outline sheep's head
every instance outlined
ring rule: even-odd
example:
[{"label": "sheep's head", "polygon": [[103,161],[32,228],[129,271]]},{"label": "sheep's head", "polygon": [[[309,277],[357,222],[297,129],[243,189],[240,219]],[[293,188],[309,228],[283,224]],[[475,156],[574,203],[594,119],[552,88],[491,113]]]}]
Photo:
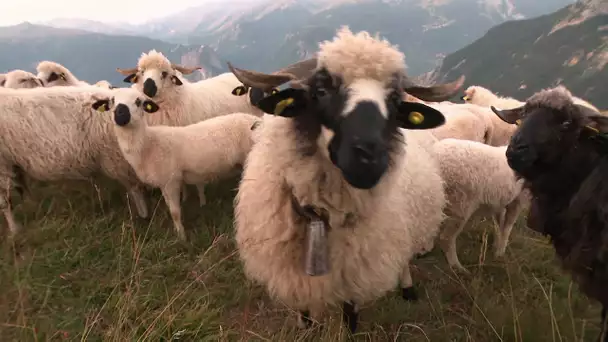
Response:
[{"label": "sheep's head", "polygon": [[276,94],[279,90],[276,88],[274,88],[269,91],[265,91],[259,88],[253,87],[249,87],[245,85],[241,85],[233,89],[232,94],[238,96],[242,96],[249,93],[249,100],[252,105],[257,105],[259,101],[265,97]]},{"label": "sheep's head", "polygon": [[531,180],[543,173],[552,171],[560,166],[563,159],[577,153],[586,153],[580,147],[599,137],[599,133],[608,132],[608,118],[587,107],[574,103],[571,93],[561,86],[551,89],[543,90],[531,96],[523,106],[506,110],[499,110],[492,106],[492,111],[505,122],[519,126],[511,138],[506,154],[509,166],[517,173],[527,179]]},{"label": "sheep's head", "polygon": [[130,124],[133,126],[137,125],[144,117],[145,113],[153,113],[159,110],[159,106],[153,101],[145,97],[137,90],[129,88],[115,90],[112,97],[100,98],[96,98],[91,106],[95,110],[102,112],[110,111],[113,112],[114,121],[117,125],[122,127]]},{"label": "sheep's head", "polygon": [[42,87],[43,85],[40,79],[39,79],[33,74],[29,72],[21,70],[14,70],[5,74],[3,78],[0,78],[0,86],[16,89],[21,88],[33,88]]},{"label": "sheep's head", "polygon": [[151,98],[157,97],[166,90],[175,87],[183,86],[184,79],[180,77],[184,74],[190,74],[196,70],[201,69],[200,67],[189,68],[171,63],[162,53],[152,50],[147,53],[143,53],[139,60],[137,68],[127,69],[116,68],[118,72],[126,76],[123,81],[127,83],[132,83],[147,96]]},{"label": "sheep's head", "polygon": [[115,89],[115,88],[111,83],[106,80],[101,80],[93,85],[102,88],[111,89]]},{"label": "sheep's head", "polygon": [[58,63],[50,61],[43,61],[38,64],[37,69],[37,76],[42,82],[45,87],[62,86],[69,86],[73,85],[73,77],[68,69],[62,65]]},{"label": "sheep's head", "polygon": [[[424,104],[403,101],[404,90],[424,101],[443,101],[456,93],[464,81],[463,77],[452,83],[427,87],[414,84],[405,75],[404,55],[387,42],[372,37],[364,31],[355,35],[344,27],[334,40],[322,43],[315,64],[316,68],[294,72],[281,72],[267,74],[235,68],[229,64],[229,68],[243,84],[267,91],[289,81],[291,87],[264,98],[256,105],[267,113],[296,119],[296,128],[318,146],[341,171],[346,181],[355,188],[370,189],[378,183],[389,167],[391,150],[398,145],[399,127],[410,129],[431,129],[441,125],[446,121],[442,113]],[[302,79],[295,74],[309,75]]]}]

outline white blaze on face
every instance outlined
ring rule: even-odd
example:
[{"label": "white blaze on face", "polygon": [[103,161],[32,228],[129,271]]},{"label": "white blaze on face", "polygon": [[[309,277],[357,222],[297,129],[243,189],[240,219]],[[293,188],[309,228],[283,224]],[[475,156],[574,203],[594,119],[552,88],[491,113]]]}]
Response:
[{"label": "white blaze on face", "polygon": [[386,104],[386,98],[388,90],[383,83],[372,79],[360,79],[355,81],[348,87],[349,91],[345,106],[341,115],[346,116],[353,111],[360,102],[366,101],[375,103],[378,107],[382,116],[388,119],[388,112]]}]

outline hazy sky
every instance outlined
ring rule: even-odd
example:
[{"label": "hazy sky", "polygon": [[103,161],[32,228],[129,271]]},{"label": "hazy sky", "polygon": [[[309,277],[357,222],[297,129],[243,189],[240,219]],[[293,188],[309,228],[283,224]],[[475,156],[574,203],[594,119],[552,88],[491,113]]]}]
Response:
[{"label": "hazy sky", "polygon": [[152,19],[181,11],[189,7],[204,4],[207,0],[0,0],[0,26],[14,25],[24,21],[29,21],[33,22],[44,21],[59,17],[92,19],[104,22],[121,21],[137,24]]}]

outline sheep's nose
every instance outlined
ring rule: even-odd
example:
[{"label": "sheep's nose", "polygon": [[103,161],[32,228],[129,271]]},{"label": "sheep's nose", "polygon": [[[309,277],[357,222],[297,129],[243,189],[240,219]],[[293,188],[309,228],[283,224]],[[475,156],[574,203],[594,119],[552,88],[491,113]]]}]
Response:
[{"label": "sheep's nose", "polygon": [[122,104],[118,104],[114,112],[114,119],[115,123],[119,126],[123,126],[127,125],[130,121],[131,116],[129,108],[126,105]]},{"label": "sheep's nose", "polygon": [[371,142],[361,142],[353,145],[353,152],[355,156],[361,163],[365,164],[369,164],[373,163],[377,160],[376,155],[377,157],[378,144]]},{"label": "sheep's nose", "polygon": [[149,97],[153,97],[155,96],[157,92],[157,88],[155,82],[151,79],[149,78],[144,82],[143,89],[144,94],[148,96]]}]

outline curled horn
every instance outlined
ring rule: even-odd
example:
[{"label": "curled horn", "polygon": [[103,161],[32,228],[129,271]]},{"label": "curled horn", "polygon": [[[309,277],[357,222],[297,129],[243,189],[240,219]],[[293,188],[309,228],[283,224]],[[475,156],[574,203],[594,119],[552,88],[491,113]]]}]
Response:
[{"label": "curled horn", "polygon": [[519,124],[521,119],[524,112],[524,106],[519,107],[511,109],[500,110],[494,107],[495,106],[490,106],[490,109],[502,120],[507,123],[512,124]]},{"label": "curled horn", "polygon": [[228,67],[238,80],[246,86],[258,88],[266,92],[270,92],[273,88],[290,81],[298,79],[297,77],[290,73],[282,73],[266,74],[255,71],[247,70],[234,67],[230,62],[227,61]]},{"label": "curled horn", "polygon": [[201,67],[194,67],[190,68],[175,64],[172,63],[171,66],[173,69],[178,71],[185,75],[191,74],[194,71],[202,69]]},{"label": "curled horn", "polygon": [[123,75],[127,76],[132,74],[137,73],[138,69],[136,68],[126,69],[116,68],[116,71],[122,74]]},{"label": "curled horn", "polygon": [[452,82],[430,86],[422,86],[414,82],[403,75],[401,79],[401,85],[404,91],[421,100],[429,102],[440,102],[445,101],[452,97],[463,86],[466,77],[462,74],[458,79]]},{"label": "curled horn", "polygon": [[274,73],[275,74],[286,74],[284,73],[290,74],[294,76],[296,80],[300,80],[305,79],[311,76],[317,66],[317,60],[316,56],[311,58],[294,63]]}]

